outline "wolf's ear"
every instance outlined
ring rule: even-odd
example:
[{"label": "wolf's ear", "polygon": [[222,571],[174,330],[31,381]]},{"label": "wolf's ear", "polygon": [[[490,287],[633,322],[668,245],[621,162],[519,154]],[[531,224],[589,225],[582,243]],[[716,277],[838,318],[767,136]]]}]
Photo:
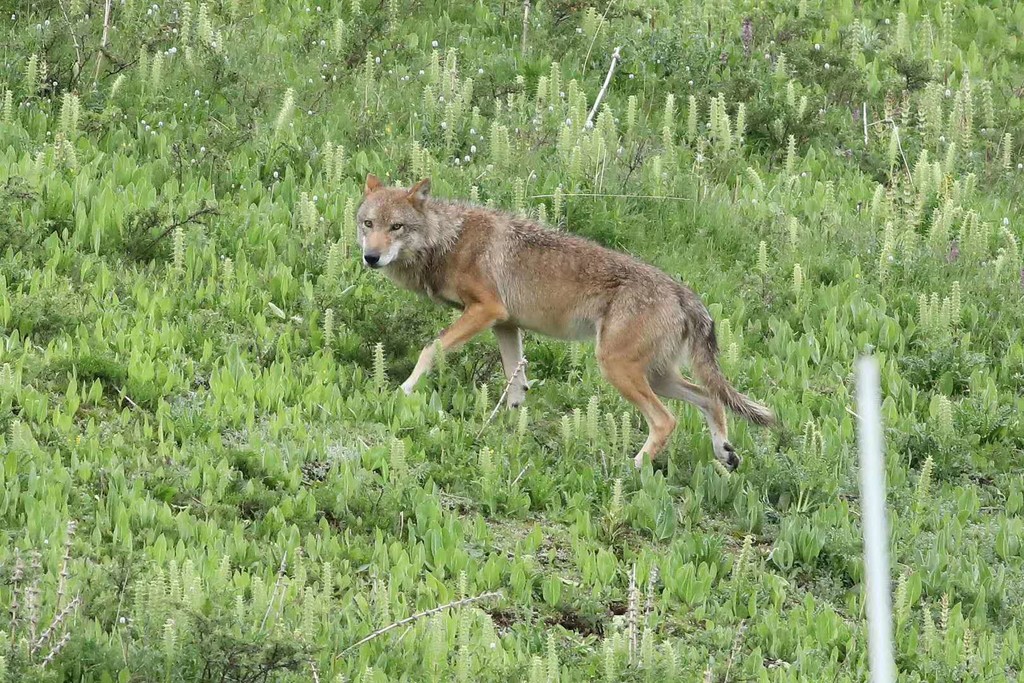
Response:
[{"label": "wolf's ear", "polygon": [[366,178],[364,192],[364,196],[368,195],[382,187],[382,184],[378,178],[373,174],[368,174]]},{"label": "wolf's ear", "polygon": [[430,178],[424,178],[411,187],[407,196],[409,200],[413,205],[418,206],[422,204],[424,200],[426,200],[430,192],[431,182]]}]

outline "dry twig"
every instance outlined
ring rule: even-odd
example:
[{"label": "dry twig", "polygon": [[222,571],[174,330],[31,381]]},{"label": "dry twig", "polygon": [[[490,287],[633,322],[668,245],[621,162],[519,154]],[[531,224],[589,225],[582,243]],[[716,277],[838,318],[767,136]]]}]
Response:
[{"label": "dry twig", "polygon": [[103,29],[100,46],[97,51],[96,62],[96,67],[94,75],[94,88],[98,82],[99,76],[101,70],[103,59],[106,53],[106,47],[108,42],[112,4],[112,0],[105,0],[104,16],[103,25]]},{"label": "dry twig", "polygon": [[417,613],[377,630],[338,653],[334,658],[336,660],[364,644],[402,626],[445,610],[459,607],[493,597],[500,597],[503,593],[499,590],[465,598],[426,610]]},{"label": "dry twig", "polygon": [[528,360],[524,356],[517,365],[514,371],[508,380],[505,387],[494,408],[478,432],[477,437],[478,439],[480,436],[493,419],[503,402],[512,384],[523,370]]},{"label": "dry twig", "polygon": [[[639,199],[666,200],[687,201],[691,201],[691,198],[687,197],[663,195],[614,194],[598,193],[563,193],[562,197],[610,198]],[[537,195],[532,195],[530,199],[550,198],[556,196],[552,194],[539,194]]]},{"label": "dry twig", "polygon": [[63,0],[59,0],[58,4],[62,14],[67,24],[68,28],[76,54],[76,61],[73,76],[76,81],[84,62],[82,54],[82,49],[77,36],[75,33],[74,26],[68,13]]},{"label": "dry twig", "polygon": [[277,597],[277,593],[285,572],[287,555],[287,551],[284,551],[281,562],[270,600],[268,604],[267,609],[261,622],[259,631],[262,631],[265,625]]}]

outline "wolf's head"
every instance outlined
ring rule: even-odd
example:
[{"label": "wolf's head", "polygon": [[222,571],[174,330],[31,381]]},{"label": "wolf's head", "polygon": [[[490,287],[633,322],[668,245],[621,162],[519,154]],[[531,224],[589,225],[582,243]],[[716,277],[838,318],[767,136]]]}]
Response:
[{"label": "wolf's head", "polygon": [[380,268],[418,253],[430,245],[430,224],[424,210],[430,187],[430,178],[425,178],[409,188],[385,187],[375,175],[369,174],[366,180],[363,199],[356,213],[357,232],[365,263],[372,268]]}]

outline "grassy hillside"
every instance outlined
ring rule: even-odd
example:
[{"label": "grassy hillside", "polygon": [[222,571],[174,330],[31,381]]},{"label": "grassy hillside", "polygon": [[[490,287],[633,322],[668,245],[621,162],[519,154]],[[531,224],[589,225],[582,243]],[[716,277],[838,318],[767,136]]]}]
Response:
[{"label": "grassy hillside", "polygon": [[[0,681],[864,681],[867,664],[852,367],[857,354],[873,350],[882,362],[898,666],[905,681],[1012,681],[1024,670],[1024,421],[1024,280],[1020,202],[1024,192],[1024,4],[1001,0],[984,3],[779,0],[536,2],[464,2],[118,0],[45,1],[7,4],[0,19],[0,617]],[[519,412],[494,411],[505,384],[492,335],[473,341],[407,397],[397,390],[420,350],[452,317],[361,266],[352,217],[368,171],[405,184],[430,175],[435,193],[515,210],[646,259],[692,285],[716,315],[725,371],[740,389],[774,407],[782,427],[768,432],[731,419],[732,441],[745,461],[731,476],[716,466],[701,415],[674,403],[681,424],[662,459],[637,474],[630,457],[643,441],[642,417],[599,377],[591,346],[526,337],[532,390]],[[623,55],[592,128],[583,126],[617,45]]]}]

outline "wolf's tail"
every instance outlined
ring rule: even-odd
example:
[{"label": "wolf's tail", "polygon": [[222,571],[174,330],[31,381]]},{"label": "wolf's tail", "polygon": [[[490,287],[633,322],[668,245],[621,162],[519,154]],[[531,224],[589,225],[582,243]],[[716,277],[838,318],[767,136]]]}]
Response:
[{"label": "wolf's tail", "polygon": [[711,395],[717,398],[736,414],[755,424],[763,426],[772,426],[776,424],[776,418],[771,409],[741,393],[734,388],[723,374],[718,363],[718,344],[713,320],[708,316],[705,324],[699,326],[691,345],[691,363],[694,372]]}]

